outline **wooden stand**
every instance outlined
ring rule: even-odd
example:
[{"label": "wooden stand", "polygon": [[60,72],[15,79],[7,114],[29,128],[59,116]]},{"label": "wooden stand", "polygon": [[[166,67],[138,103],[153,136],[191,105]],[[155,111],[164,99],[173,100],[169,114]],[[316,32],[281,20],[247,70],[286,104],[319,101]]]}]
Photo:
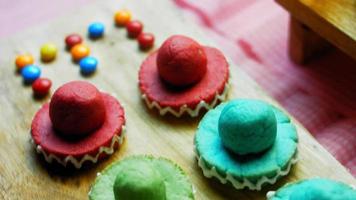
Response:
[{"label": "wooden stand", "polygon": [[301,23],[297,20],[291,16],[290,23],[289,46],[289,53],[290,57],[294,62],[299,64],[303,64],[316,57],[317,56],[322,54],[332,47],[329,42],[328,42],[310,29],[305,25]]},{"label": "wooden stand", "polygon": [[355,1],[351,0],[332,0],[328,1],[310,0],[275,0],[291,13],[289,50],[290,56],[293,61],[300,64],[304,63],[316,56],[319,55],[332,46],[327,43],[329,43],[340,49],[356,60],[356,12]]}]

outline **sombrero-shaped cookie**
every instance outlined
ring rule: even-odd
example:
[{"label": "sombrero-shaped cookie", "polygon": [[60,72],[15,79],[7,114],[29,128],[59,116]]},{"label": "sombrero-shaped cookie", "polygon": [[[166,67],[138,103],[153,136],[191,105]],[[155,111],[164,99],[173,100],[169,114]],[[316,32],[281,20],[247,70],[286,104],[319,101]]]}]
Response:
[{"label": "sombrero-shaped cookie", "polygon": [[202,46],[192,39],[181,35],[176,35],[167,39],[160,48],[159,50],[148,56],[141,66],[139,73],[139,86],[142,96],[149,108],[154,108],[158,109],[161,115],[170,113],[178,117],[185,113],[193,117],[198,115],[201,109],[210,109],[214,107],[221,101],[225,100],[227,94],[229,73],[228,64],[223,54],[215,48]]},{"label": "sombrero-shaped cookie", "polygon": [[267,192],[267,200],[356,200],[356,189],[344,183],[328,179],[322,178],[312,178],[314,179],[309,179],[287,184],[275,192]]},{"label": "sombrero-shaped cookie", "polygon": [[164,158],[156,158],[149,156],[139,155],[141,156],[132,156],[112,164],[103,171],[104,172],[99,173],[89,193],[89,200],[141,200],[145,199],[150,200],[192,200],[194,197],[192,186],[188,178],[180,167],[169,160]]},{"label": "sombrero-shaped cookie", "polygon": [[115,98],[108,94],[100,92],[95,86],[87,82],[81,81],[74,81],[65,84],[56,90],[50,102],[43,105],[36,114],[32,122],[31,129],[32,138],[38,153],[43,154],[46,161],[50,163],[54,160],[66,167],[68,163],[72,163],[76,168],[80,168],[85,161],[96,163],[98,159],[113,153],[115,149],[123,142],[123,130],[125,122],[124,111],[120,104]]},{"label": "sombrero-shaped cookie", "polygon": [[278,109],[262,101],[245,99],[240,99],[221,104],[206,114],[201,121],[194,139],[195,147],[199,165],[202,169],[205,176],[209,178],[214,177],[220,180],[221,184],[230,183],[237,189],[242,189],[246,187],[252,190],[260,190],[266,183],[274,184],[278,178],[289,173],[292,164],[296,162],[297,147],[298,139],[295,127],[287,116]]}]

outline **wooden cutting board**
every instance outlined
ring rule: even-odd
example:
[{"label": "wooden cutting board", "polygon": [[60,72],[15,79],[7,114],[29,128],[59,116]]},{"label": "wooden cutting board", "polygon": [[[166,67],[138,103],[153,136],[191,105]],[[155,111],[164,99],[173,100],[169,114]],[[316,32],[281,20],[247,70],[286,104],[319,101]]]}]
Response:
[{"label": "wooden cutting board", "polygon": [[[114,28],[112,18],[115,10],[126,8],[133,12],[134,18],[142,20],[145,26],[145,31],[154,33],[157,37],[156,48],[171,34],[184,34],[194,38],[203,44],[219,47],[208,39],[204,32],[191,23],[170,1],[160,0],[133,0],[119,1],[109,0],[107,1],[97,1],[72,14],[42,26],[30,29],[6,39],[0,40],[0,111],[1,115],[0,130],[0,199],[73,199],[86,199],[91,184],[99,172],[112,162],[134,154],[151,154],[168,158],[178,163],[188,174],[196,190],[196,199],[265,199],[265,195],[268,190],[274,190],[288,182],[316,176],[331,178],[353,184],[356,182],[346,169],[339,163],[295,120],[300,138],[299,149],[300,160],[288,176],[280,180],[277,184],[270,186],[259,192],[246,190],[238,191],[229,186],[222,185],[218,181],[204,178],[201,171],[198,167],[193,151],[193,138],[199,119],[166,117],[161,117],[155,113],[148,110],[141,99],[137,84],[138,69],[147,54],[138,50],[136,41],[127,38],[125,29]],[[49,41],[55,42],[60,49],[57,61],[49,64],[40,63],[43,70],[43,77],[49,77],[54,83],[53,90],[67,81],[79,79],[89,81],[97,85],[101,90],[116,94],[119,100],[125,108],[127,120],[127,137],[121,149],[109,158],[91,167],[81,170],[65,170],[47,165],[35,152],[30,142],[29,130],[32,118],[40,106],[49,99],[38,101],[33,98],[31,88],[22,84],[22,78],[14,72],[14,58],[17,53],[29,52],[35,55],[38,62],[40,45]],[[76,32],[86,36],[86,26],[93,21],[100,21],[106,23],[106,33],[105,38],[94,41],[86,40],[92,51],[92,55],[98,58],[100,63],[99,69],[94,76],[85,78],[80,75],[78,66],[72,63],[69,53],[64,50],[64,37],[69,33]],[[252,98],[263,99],[279,106],[262,91],[260,87],[237,66],[231,63],[231,86],[229,98]]]}]

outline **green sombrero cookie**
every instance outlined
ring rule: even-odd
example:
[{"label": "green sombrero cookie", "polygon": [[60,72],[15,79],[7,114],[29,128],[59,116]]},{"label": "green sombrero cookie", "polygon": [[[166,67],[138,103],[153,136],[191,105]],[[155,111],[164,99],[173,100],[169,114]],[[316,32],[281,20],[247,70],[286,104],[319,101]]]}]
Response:
[{"label": "green sombrero cookie", "polygon": [[260,190],[267,183],[274,184],[278,178],[289,173],[291,166],[296,160],[298,137],[295,127],[290,121],[289,117],[278,109],[262,101],[245,99],[226,102],[220,105],[206,114],[201,121],[194,139],[195,147],[199,165],[202,169],[205,176],[209,178],[214,177],[218,179],[224,184],[228,182],[232,184],[236,189],[242,189],[246,187],[252,190]]},{"label": "green sombrero cookie", "polygon": [[168,159],[160,158],[155,158],[151,156],[132,156],[121,161],[112,164],[101,173],[99,174],[92,187],[89,193],[89,200],[141,200],[145,199],[150,200],[189,200],[194,199],[194,196],[192,186],[189,180],[181,168]]},{"label": "green sombrero cookie", "polygon": [[319,178],[315,178],[313,179],[304,180],[289,184],[288,184],[279,189],[275,192],[268,192],[267,195],[268,200],[356,200],[356,190],[348,185],[343,183],[327,179]]}]

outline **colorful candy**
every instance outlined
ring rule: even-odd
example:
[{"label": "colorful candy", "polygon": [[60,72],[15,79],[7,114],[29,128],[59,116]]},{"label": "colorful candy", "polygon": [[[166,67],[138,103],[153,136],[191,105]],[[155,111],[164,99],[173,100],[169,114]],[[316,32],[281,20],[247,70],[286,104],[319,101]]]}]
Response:
[{"label": "colorful candy", "polygon": [[131,21],[127,23],[126,27],[128,34],[129,37],[134,38],[138,37],[142,31],[143,29],[143,25],[140,21],[136,20],[132,21]]},{"label": "colorful candy", "polygon": [[103,36],[104,32],[105,29],[104,24],[103,24],[99,22],[95,22],[95,23],[90,24],[88,28],[88,33],[90,38],[98,38]]},{"label": "colorful candy", "polygon": [[120,10],[115,13],[114,20],[116,25],[119,26],[125,26],[131,19],[131,13],[129,11],[125,10]]},{"label": "colorful candy", "polygon": [[24,82],[27,83],[31,83],[40,77],[41,73],[41,69],[36,65],[30,64],[32,65],[28,65],[22,69],[21,73],[24,79]]},{"label": "colorful candy", "polygon": [[51,87],[52,83],[48,78],[38,78],[38,79],[34,81],[32,85],[32,89],[35,95],[38,96],[45,96],[49,91]]},{"label": "colorful candy", "polygon": [[65,39],[65,43],[68,50],[69,50],[74,46],[78,44],[81,44],[82,42],[82,37],[80,35],[76,34],[72,34],[68,35]]},{"label": "colorful candy", "polygon": [[15,62],[17,69],[17,70],[21,71],[20,70],[23,68],[28,65],[30,65],[34,63],[34,58],[29,54],[23,54],[25,55],[21,55],[17,56]]},{"label": "colorful candy", "polygon": [[43,45],[40,50],[41,58],[41,60],[45,62],[49,62],[55,59],[57,54],[57,47],[52,43],[47,43]]},{"label": "colorful candy", "polygon": [[98,62],[96,58],[92,57],[86,57],[79,61],[80,69],[82,74],[90,74],[94,72],[95,72],[95,71],[97,67]]},{"label": "colorful candy", "polygon": [[137,39],[139,44],[140,49],[145,50],[150,49],[154,44],[154,35],[150,33],[141,33],[138,37]]},{"label": "colorful candy", "polygon": [[83,44],[78,44],[74,46],[73,46],[71,50],[71,54],[74,61],[78,61],[87,56],[90,54],[90,48]]}]

